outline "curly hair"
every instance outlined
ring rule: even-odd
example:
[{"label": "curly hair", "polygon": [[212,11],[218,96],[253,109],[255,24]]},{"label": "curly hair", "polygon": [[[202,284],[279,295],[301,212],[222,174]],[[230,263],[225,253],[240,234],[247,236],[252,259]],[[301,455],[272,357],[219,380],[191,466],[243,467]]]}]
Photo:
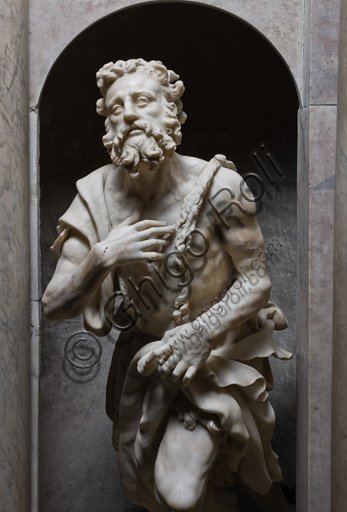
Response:
[{"label": "curly hair", "polygon": [[97,84],[100,89],[103,98],[99,99],[96,104],[98,114],[103,115],[107,117],[107,112],[104,98],[109,87],[118,79],[126,74],[139,73],[145,73],[159,81],[163,88],[166,101],[168,102],[168,107],[177,117],[180,124],[184,123],[187,117],[183,110],[183,105],[180,99],[184,91],[184,85],[177,74],[171,70],[169,70],[163,65],[161,61],[157,61],[153,60],[148,62],[140,58],[138,59],[130,59],[126,61],[119,60],[115,63],[111,62],[103,66],[96,74]]}]

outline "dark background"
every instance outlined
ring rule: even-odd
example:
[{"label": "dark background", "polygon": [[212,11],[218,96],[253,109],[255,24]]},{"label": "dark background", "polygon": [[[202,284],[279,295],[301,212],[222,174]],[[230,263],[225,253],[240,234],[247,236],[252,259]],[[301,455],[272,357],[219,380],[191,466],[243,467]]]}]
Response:
[{"label": "dark background", "polygon": [[[278,336],[279,343],[288,350],[295,351],[296,295],[296,148],[298,100],[293,80],[284,62],[268,42],[251,27],[239,20],[212,8],[181,3],[166,3],[132,7],[103,19],[80,34],[59,57],[47,78],[40,101],[40,150],[42,284],[44,290],[55,269],[55,257],[49,250],[56,236],[55,228],[59,217],[65,212],[76,193],[75,181],[110,161],[101,139],[104,133],[104,119],[95,113],[95,104],[100,95],[95,79],[95,72],[107,62],[141,57],[147,60],[159,60],[179,74],[187,89],[182,99],[188,118],[182,129],[183,141],[177,152],[209,160],[217,153],[222,153],[235,163],[240,173],[256,172],[265,184],[265,196],[257,203],[259,220],[267,246],[275,237],[283,245],[268,263],[273,285],[272,300],[279,304],[288,318],[289,328]],[[58,322],[49,322],[43,318],[42,331],[40,397],[40,511],[109,512],[123,512],[130,505],[121,492],[116,457],[111,445],[111,424],[104,412],[104,388],[116,335],[101,339],[104,351],[100,362],[90,370],[75,370],[64,358],[63,346],[66,339],[83,326],[80,319]],[[290,363],[273,361],[276,389],[270,396],[278,417],[273,446],[279,456],[286,486],[293,489],[295,482],[295,363],[295,357]],[[260,144],[266,146],[283,173],[281,179],[266,161]],[[252,157],[255,150],[276,182],[272,186]],[[257,510],[245,505],[247,512]]]}]

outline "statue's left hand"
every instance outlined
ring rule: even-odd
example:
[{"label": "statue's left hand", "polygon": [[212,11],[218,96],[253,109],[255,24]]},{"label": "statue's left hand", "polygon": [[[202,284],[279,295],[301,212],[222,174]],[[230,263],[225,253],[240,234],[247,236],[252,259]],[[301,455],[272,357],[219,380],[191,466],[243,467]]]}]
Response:
[{"label": "statue's left hand", "polygon": [[211,340],[208,339],[205,331],[198,333],[189,323],[166,332],[162,340],[162,346],[143,356],[138,363],[138,371],[143,375],[148,376],[154,372],[162,378],[170,378],[171,381],[175,382],[182,377],[182,382],[183,386],[187,386],[210,355],[212,348]]}]

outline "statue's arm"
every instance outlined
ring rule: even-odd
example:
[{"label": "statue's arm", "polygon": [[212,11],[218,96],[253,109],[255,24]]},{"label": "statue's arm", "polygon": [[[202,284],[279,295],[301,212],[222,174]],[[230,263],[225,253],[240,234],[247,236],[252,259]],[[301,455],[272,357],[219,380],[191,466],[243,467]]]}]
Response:
[{"label": "statue's arm", "polygon": [[70,237],[63,244],[61,255],[58,261],[55,272],[43,296],[42,301],[44,313],[47,318],[51,320],[58,320],[62,319],[73,318],[81,314],[91,301],[96,291],[108,273],[107,269],[102,267],[100,263],[100,248],[97,243],[94,247],[90,248],[87,239],[75,230],[71,229]]},{"label": "statue's arm", "polygon": [[161,252],[161,247],[167,245],[168,241],[164,238],[171,234],[174,228],[161,221],[154,221],[150,220],[140,221],[138,211],[134,213],[113,229],[104,240],[90,248],[88,241],[76,230],[71,229],[70,237],[64,242],[61,255],[52,279],[48,285],[42,299],[44,312],[48,319],[55,320],[73,318],[81,314],[90,303],[96,291],[110,272],[116,267],[131,264],[150,259],[162,259],[165,255]]},{"label": "statue's arm", "polygon": [[[266,267],[263,256],[260,256],[265,250],[263,237],[257,220],[256,209],[256,203],[247,199],[253,198],[252,193],[239,175],[234,172],[230,178],[229,186],[235,193],[235,198],[241,207],[233,204],[222,216],[230,227],[228,230],[219,220],[215,220],[219,225],[225,248],[231,257],[239,275],[238,280],[228,291],[237,295],[239,302],[233,301],[232,307],[222,320],[220,327],[211,332],[211,336],[215,337],[225,330],[232,330],[251,318],[259,312],[269,301],[271,288],[271,282]],[[225,197],[226,202],[231,198],[226,192]],[[239,291],[241,287],[245,288],[245,294]],[[241,192],[241,182],[244,192],[244,196]],[[224,303],[220,301],[220,308]],[[217,307],[214,306],[216,312]]]},{"label": "statue's arm", "polygon": [[[164,378],[172,371],[170,379],[175,380],[183,376],[183,385],[187,385],[207,359],[211,353],[215,339],[227,331],[235,329],[251,318],[266,305],[270,297],[271,283],[266,270],[266,265],[259,260],[260,253],[264,251],[264,241],[257,221],[255,203],[246,199],[242,194],[240,185],[242,178],[237,174],[223,169],[222,175],[216,179],[210,193],[211,198],[226,186],[235,193],[235,199],[239,205],[233,204],[222,216],[229,226],[229,230],[225,227],[217,216],[213,213],[216,231],[222,236],[224,245],[240,275],[239,281],[230,288],[229,293],[236,293],[238,297],[238,302],[232,304],[232,308],[226,308],[223,301],[213,305],[213,315],[220,307],[227,313],[220,317],[219,325],[207,331],[204,327],[204,313],[199,321],[201,328],[198,332],[190,323],[166,332],[162,340],[163,345],[146,356],[139,362],[138,370],[146,376],[156,370],[159,375]],[[244,282],[244,272],[252,279],[251,284],[247,284],[247,294],[241,294],[237,291]],[[218,201],[227,203],[230,199],[230,193],[226,191],[218,195]],[[258,262],[256,269],[263,267],[262,277],[255,276],[254,262]],[[252,194],[245,183],[243,188],[245,197],[252,198]]]}]

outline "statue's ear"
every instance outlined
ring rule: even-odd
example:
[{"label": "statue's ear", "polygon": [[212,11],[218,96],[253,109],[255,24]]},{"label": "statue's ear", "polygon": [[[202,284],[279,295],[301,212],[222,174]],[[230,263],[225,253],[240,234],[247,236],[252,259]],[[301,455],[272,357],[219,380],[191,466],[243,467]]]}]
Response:
[{"label": "statue's ear", "polygon": [[104,98],[100,98],[96,103],[96,110],[99,115],[102,115],[107,117],[107,112],[105,103]]}]

